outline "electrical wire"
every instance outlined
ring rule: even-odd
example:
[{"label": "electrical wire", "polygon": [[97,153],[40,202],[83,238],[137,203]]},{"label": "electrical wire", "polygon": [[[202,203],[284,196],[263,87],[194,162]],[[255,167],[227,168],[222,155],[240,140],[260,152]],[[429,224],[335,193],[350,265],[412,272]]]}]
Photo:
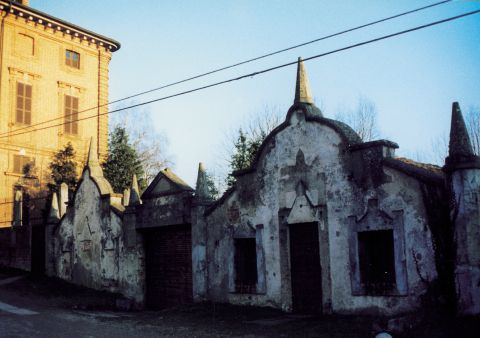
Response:
[{"label": "electrical wire", "polygon": [[[297,61],[291,61],[293,62],[286,63],[259,71],[217,82],[207,85],[184,91],[174,94],[158,98],[132,105],[107,112],[77,119],[45,127],[18,133],[12,135],[0,136],[0,139],[8,137],[12,137],[20,135],[58,127],[69,123],[81,121],[106,115],[125,110],[142,106],[180,96],[195,92],[209,88],[248,78],[252,78],[258,75],[290,66],[295,65],[299,62]],[[340,52],[387,39],[405,34],[458,19],[479,13],[480,9],[455,16],[418,26],[408,29],[376,38],[368,40],[330,51],[312,56],[303,59],[303,61],[307,61],[323,57]]]},{"label": "electrical wire", "polygon": [[69,117],[116,103],[154,92],[163,89],[203,77],[229,69],[278,54],[288,51],[311,44],[334,37],[358,30],[364,28],[417,12],[437,6],[452,2],[452,0],[445,0],[404,12],[391,16],[348,29],[312,40],[272,52],[256,57],[239,62],[190,77],[151,89],[108,102],[94,107],[88,108],[78,112],[57,117],[53,119],[43,121],[32,125],[21,127],[9,132],[0,133],[0,136],[17,132],[21,130],[28,129],[64,118]]}]

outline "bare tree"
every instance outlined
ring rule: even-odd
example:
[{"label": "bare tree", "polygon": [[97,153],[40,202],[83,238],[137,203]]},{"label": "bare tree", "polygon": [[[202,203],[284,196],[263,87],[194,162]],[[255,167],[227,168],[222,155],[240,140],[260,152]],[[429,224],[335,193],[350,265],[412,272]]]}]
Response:
[{"label": "bare tree", "polygon": [[136,108],[116,113],[113,117],[110,126],[112,129],[119,125],[125,128],[129,136],[130,141],[137,153],[144,171],[144,178],[148,184],[153,180],[160,170],[173,164],[172,157],[168,152],[168,140],[164,133],[158,131],[154,127],[150,111],[146,109]]},{"label": "bare tree", "polygon": [[[246,167],[250,165],[258,149],[267,135],[284,120],[285,112],[277,106],[264,105],[263,108],[247,117],[244,122],[236,126],[225,133],[222,149],[219,150],[220,154],[216,157],[220,160],[215,164],[215,170],[210,174],[220,192],[224,191],[233,182],[231,175],[232,171]],[[238,143],[243,141],[243,147]],[[239,158],[245,158],[239,162]]]},{"label": "bare tree", "polygon": [[411,158],[419,162],[427,163],[431,163],[442,167],[445,162],[445,159],[448,155],[449,141],[449,137],[447,132],[443,132],[432,138],[430,144],[430,148],[421,150],[417,148],[417,156]]},{"label": "bare tree", "polygon": [[369,99],[364,97],[360,97],[357,106],[354,110],[345,110],[338,113],[335,117],[338,120],[347,124],[354,129],[364,142],[371,141],[379,137],[380,134],[377,123],[377,112],[375,104]]},{"label": "bare tree", "polygon": [[468,130],[474,152],[476,155],[480,155],[480,106],[471,106],[468,111],[465,118],[466,125]]},{"label": "bare tree", "polygon": [[[423,162],[430,162],[441,166],[445,163],[445,159],[448,155],[449,149],[449,133],[443,132],[432,139],[430,150],[424,153],[422,157]],[[471,106],[464,116],[465,123],[469,134],[473,150],[476,155],[480,155],[480,107],[476,106]]]},{"label": "bare tree", "polygon": [[[448,155],[449,151],[449,133],[445,131],[432,138],[429,149],[423,149],[425,150],[417,149],[416,152],[404,154],[417,161],[427,163],[432,163],[441,166],[445,165],[445,159]],[[477,106],[471,106],[464,116],[465,123],[470,137],[472,147],[475,154],[480,156],[480,108]]]},{"label": "bare tree", "polygon": [[[279,125],[282,121],[283,116],[281,116],[280,110],[278,106],[273,106],[264,105],[261,113],[252,115],[250,119],[244,124],[244,129],[249,138],[256,140],[263,140],[269,133]],[[238,136],[238,129],[236,132],[236,136]]]}]

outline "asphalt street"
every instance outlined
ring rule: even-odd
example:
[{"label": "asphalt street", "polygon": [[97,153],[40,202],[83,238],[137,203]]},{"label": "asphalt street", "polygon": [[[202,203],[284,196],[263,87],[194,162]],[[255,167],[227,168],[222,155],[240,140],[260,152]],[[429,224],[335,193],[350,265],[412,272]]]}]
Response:
[{"label": "asphalt street", "polygon": [[[272,309],[209,303],[194,304],[157,311],[118,311],[115,305],[119,296],[80,287],[55,279],[44,277],[35,277],[23,272],[0,269],[0,337],[144,337],[374,337],[382,328],[382,320],[373,316],[311,316],[290,314]],[[454,319],[433,317],[402,333],[394,334],[394,337],[477,337],[480,330],[480,318]]]}]

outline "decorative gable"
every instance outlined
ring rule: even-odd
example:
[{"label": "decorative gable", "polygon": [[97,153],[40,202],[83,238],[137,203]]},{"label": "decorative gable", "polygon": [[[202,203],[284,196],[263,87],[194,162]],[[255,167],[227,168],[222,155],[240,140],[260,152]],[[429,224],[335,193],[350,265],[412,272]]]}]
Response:
[{"label": "decorative gable", "polygon": [[142,195],[142,199],[153,198],[159,196],[179,193],[186,192],[192,192],[195,190],[176,175],[168,168],[166,168],[158,173],[155,178]]}]

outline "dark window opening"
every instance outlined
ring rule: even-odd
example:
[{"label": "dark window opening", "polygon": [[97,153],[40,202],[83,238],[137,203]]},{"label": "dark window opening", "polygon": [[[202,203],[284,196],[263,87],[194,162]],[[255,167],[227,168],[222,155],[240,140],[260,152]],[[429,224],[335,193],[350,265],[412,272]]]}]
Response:
[{"label": "dark window opening", "polygon": [[235,292],[240,293],[256,293],[257,275],[256,243],[255,238],[243,238],[241,239],[234,239],[235,259]]},{"label": "dark window opening", "polygon": [[66,133],[73,134],[78,134],[78,98],[69,95],[65,95],[64,104],[64,120],[65,118],[64,130]]},{"label": "dark window opening", "polygon": [[360,273],[361,283],[367,294],[382,294],[394,290],[396,286],[394,259],[394,251],[393,230],[382,230],[380,231],[367,231],[358,233],[358,242]]},{"label": "dark window opening", "polygon": [[80,54],[70,50],[66,50],[66,65],[71,67],[79,69],[80,67],[79,63],[80,63]]},{"label": "dark window opening", "polygon": [[27,124],[31,124],[32,97],[32,86],[30,85],[19,82],[17,82],[16,118],[17,123]]}]

